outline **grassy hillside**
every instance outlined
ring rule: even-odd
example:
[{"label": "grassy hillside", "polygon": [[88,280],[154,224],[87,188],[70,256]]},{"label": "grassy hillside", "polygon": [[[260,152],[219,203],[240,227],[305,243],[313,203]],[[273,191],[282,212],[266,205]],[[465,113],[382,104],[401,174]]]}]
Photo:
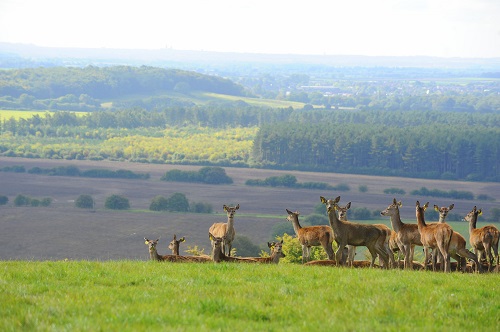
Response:
[{"label": "grassy hillside", "polygon": [[500,311],[497,299],[500,294],[499,274],[448,274],[412,271],[351,269],[285,264],[269,266],[246,264],[177,264],[131,261],[99,262],[77,261],[42,262],[0,262],[0,309],[2,316],[0,327],[1,331],[46,330],[96,331],[101,330],[138,331],[153,330],[201,331],[214,330],[251,331],[314,331],[321,330],[360,331],[401,330],[437,331],[448,330],[471,331],[491,330],[497,328]]}]

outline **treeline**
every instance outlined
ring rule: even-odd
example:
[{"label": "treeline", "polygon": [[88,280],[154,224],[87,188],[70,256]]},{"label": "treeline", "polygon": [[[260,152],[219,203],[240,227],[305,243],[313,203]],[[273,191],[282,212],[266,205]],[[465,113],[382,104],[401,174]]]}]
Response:
[{"label": "treeline", "polygon": [[[92,169],[81,171],[77,166],[59,166],[52,168],[46,168],[34,167],[28,170],[27,173],[34,174],[54,176],[68,176],[96,178],[110,178],[133,179],[150,179],[150,173],[136,173],[129,170],[125,170],[121,169],[116,171],[108,169]],[[22,173],[26,172],[25,166],[19,165],[15,165],[13,166],[7,166],[0,169],[0,171],[9,172]]]},{"label": "treeline", "polygon": [[71,67],[37,68],[6,70],[0,70],[0,107],[8,108],[47,109],[57,109],[91,111],[100,108],[98,99],[110,100],[129,95],[145,94],[153,96],[158,93],[172,91],[183,93],[188,93],[192,91],[202,91],[233,95],[243,95],[243,87],[229,80],[224,78],[175,69],[165,69],[145,66],[137,67],[125,66],[103,67],[88,66],[84,68]]},{"label": "treeline", "polygon": [[351,124],[334,125],[330,123],[323,124],[289,123],[262,125],[254,140],[253,157],[256,162],[268,167],[287,169],[291,168],[352,173],[388,175],[431,178],[500,181],[500,128],[475,127],[466,127],[453,125],[431,124],[413,127],[397,127]]}]

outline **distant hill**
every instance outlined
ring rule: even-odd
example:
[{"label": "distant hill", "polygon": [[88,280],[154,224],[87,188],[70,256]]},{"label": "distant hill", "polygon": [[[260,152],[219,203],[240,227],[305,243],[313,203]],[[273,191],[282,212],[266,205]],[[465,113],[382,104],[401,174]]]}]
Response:
[{"label": "distant hill", "polygon": [[285,68],[289,70],[293,66],[313,65],[337,67],[393,67],[438,68],[446,68],[450,70],[468,70],[480,72],[495,71],[500,70],[500,58],[446,58],[422,56],[408,56],[404,57],[384,56],[329,55],[265,54],[175,50],[169,48],[153,50],[129,49],[114,49],[102,48],[96,49],[39,47],[34,45],[5,43],[0,43],[0,68],[13,68],[56,65],[64,65],[85,66],[91,64],[100,66],[117,65],[145,65],[181,68],[199,71],[216,70],[230,70],[233,65],[246,66],[254,70],[269,71],[279,71]]}]

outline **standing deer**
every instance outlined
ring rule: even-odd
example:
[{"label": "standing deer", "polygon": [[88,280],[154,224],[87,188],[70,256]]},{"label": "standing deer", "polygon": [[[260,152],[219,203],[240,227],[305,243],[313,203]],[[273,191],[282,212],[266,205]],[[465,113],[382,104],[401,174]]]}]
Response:
[{"label": "standing deer", "polygon": [[[424,213],[428,206],[428,202],[421,207],[419,201],[416,201],[416,216],[418,228],[421,235],[421,241],[424,247],[425,261],[424,259],[425,265],[429,259],[429,249],[439,249],[439,250],[443,256],[444,266],[444,272],[450,272],[450,258],[449,249],[453,231],[451,227],[445,223],[432,223],[427,225],[425,222],[425,218]],[[436,269],[436,265],[434,260],[432,260],[432,267],[434,272]]]},{"label": "standing deer", "polygon": [[[499,244],[500,232],[495,226],[489,225],[477,229],[477,222],[478,216],[482,214],[482,210],[475,207],[465,216],[464,220],[468,222],[469,224],[470,241],[476,256],[479,263],[478,267],[482,266],[481,261],[483,254],[487,257],[488,271],[492,271],[492,265],[494,261],[494,256],[496,259],[496,265],[499,266],[499,255],[498,248]],[[494,255],[492,253],[493,249]]]},{"label": "standing deer", "polygon": [[330,225],[333,229],[335,240],[338,244],[338,248],[335,254],[336,261],[341,263],[342,250],[346,245],[361,246],[366,246],[370,252],[372,258],[371,263],[371,267],[374,267],[374,262],[378,254],[383,262],[384,267],[388,268],[388,254],[386,250],[387,237],[385,232],[381,231],[378,227],[367,224],[362,224],[339,220],[336,210],[337,208],[337,204],[340,200],[340,196],[339,196],[333,200],[331,199],[328,200],[321,196],[320,199],[322,203],[326,205],[327,212],[329,219]]},{"label": "standing deer", "polygon": [[310,260],[310,256],[311,246],[317,246],[321,245],[327,254],[329,260],[333,260],[334,254],[332,244],[334,239],[334,235],[331,227],[327,226],[314,226],[302,227],[299,222],[299,212],[293,212],[287,209],[286,210],[288,215],[286,219],[291,222],[298,239],[302,247],[302,264]]},{"label": "standing deer", "polygon": [[397,202],[394,197],[392,204],[388,206],[385,210],[381,212],[381,216],[389,216],[393,230],[397,233],[396,241],[405,257],[404,260],[404,269],[413,269],[414,246],[417,245],[422,246],[421,237],[417,224],[406,224],[401,221],[399,209],[402,205],[402,202]]},{"label": "standing deer", "polygon": [[257,263],[257,261],[251,258],[239,258],[227,256],[223,251],[223,245],[225,241],[224,237],[215,237],[209,231],[209,237],[211,241],[212,245],[211,260],[217,263],[222,262],[220,261],[231,262],[253,263]]},{"label": "standing deer", "polygon": [[156,247],[158,243],[159,239],[154,240],[150,240],[144,237],[145,243],[148,247],[151,260],[159,261],[180,262],[208,262],[212,260],[208,257],[200,256],[181,256],[177,254],[169,255],[159,255]]},{"label": "standing deer", "polygon": [[223,238],[224,240],[222,246],[222,250],[225,255],[231,256],[232,243],[235,237],[234,220],[234,216],[236,212],[239,208],[239,204],[235,205],[237,206],[232,207],[224,205],[223,206],[224,211],[227,213],[228,220],[227,223],[214,223],[209,229],[209,234],[216,238]]},{"label": "standing deer", "polygon": [[[464,237],[460,234],[454,230],[451,240],[449,250],[450,256],[457,261],[457,271],[460,270],[465,273],[467,263],[466,259],[468,258],[472,260],[476,263],[478,270],[482,272],[482,265],[478,264],[478,259],[473,253],[466,249],[466,241]],[[434,208],[439,214],[439,219],[438,223],[445,223],[449,211],[453,209],[454,205],[453,203],[448,207],[440,207],[434,204]],[[434,250],[432,257],[433,260],[438,259],[438,262],[441,262],[443,258],[440,253]]]},{"label": "standing deer", "polygon": [[[395,267],[394,254],[390,247],[390,241],[392,233],[389,227],[383,224],[373,224],[373,226],[379,228],[381,232],[385,234],[386,238],[386,242],[384,245],[385,250],[389,258],[390,266]],[[347,212],[351,206],[351,201],[346,206],[342,207],[338,205],[336,207],[336,211],[338,211],[338,219],[342,221],[347,222]],[[356,246],[348,245],[348,265],[352,266],[354,261],[354,257],[356,253]]]}]

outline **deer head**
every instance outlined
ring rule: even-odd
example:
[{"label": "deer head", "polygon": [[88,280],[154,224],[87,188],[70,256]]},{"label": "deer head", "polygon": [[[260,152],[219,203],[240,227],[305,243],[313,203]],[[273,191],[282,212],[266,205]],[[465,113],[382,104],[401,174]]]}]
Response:
[{"label": "deer head", "polygon": [[399,208],[402,207],[402,203],[401,201],[397,202],[396,198],[394,198],[392,204],[388,206],[385,210],[380,213],[383,216],[391,216],[397,213],[399,213]]},{"label": "deer head", "polygon": [[476,225],[477,220],[478,216],[482,215],[482,210],[477,208],[475,205],[474,207],[463,219],[463,221],[466,221],[470,223],[475,227]]},{"label": "deer head", "polygon": [[327,209],[327,213],[328,213],[333,210],[333,212],[336,208],[337,204],[340,200],[340,196],[339,196],[334,199],[328,199],[328,200],[322,196],[320,196],[320,199],[321,203],[325,204]]},{"label": "deer head", "polygon": [[235,212],[239,209],[239,205],[238,203],[235,207],[231,207],[226,205],[223,205],[223,208],[224,210],[227,214],[228,218],[234,218],[234,216]]},{"label": "deer head", "polygon": [[349,202],[343,207],[341,207],[337,205],[335,205],[335,210],[338,211],[338,216],[339,220],[347,221],[347,212],[350,208],[351,206],[351,202]]},{"label": "deer head", "polygon": [[158,244],[159,238],[155,240],[150,240],[146,238],[144,238],[146,246],[147,245],[148,245],[149,251],[156,251],[156,245]]},{"label": "deer head", "polygon": [[175,255],[179,255],[179,251],[180,243],[185,241],[185,237],[183,237],[178,240],[176,239],[176,235],[174,234],[173,240],[170,242],[168,248],[173,251],[171,252]]},{"label": "deer head", "polygon": [[434,209],[439,213],[439,220],[440,222],[444,222],[446,218],[448,213],[454,208],[454,204],[452,204],[448,207],[440,207],[436,205],[434,205]]}]

